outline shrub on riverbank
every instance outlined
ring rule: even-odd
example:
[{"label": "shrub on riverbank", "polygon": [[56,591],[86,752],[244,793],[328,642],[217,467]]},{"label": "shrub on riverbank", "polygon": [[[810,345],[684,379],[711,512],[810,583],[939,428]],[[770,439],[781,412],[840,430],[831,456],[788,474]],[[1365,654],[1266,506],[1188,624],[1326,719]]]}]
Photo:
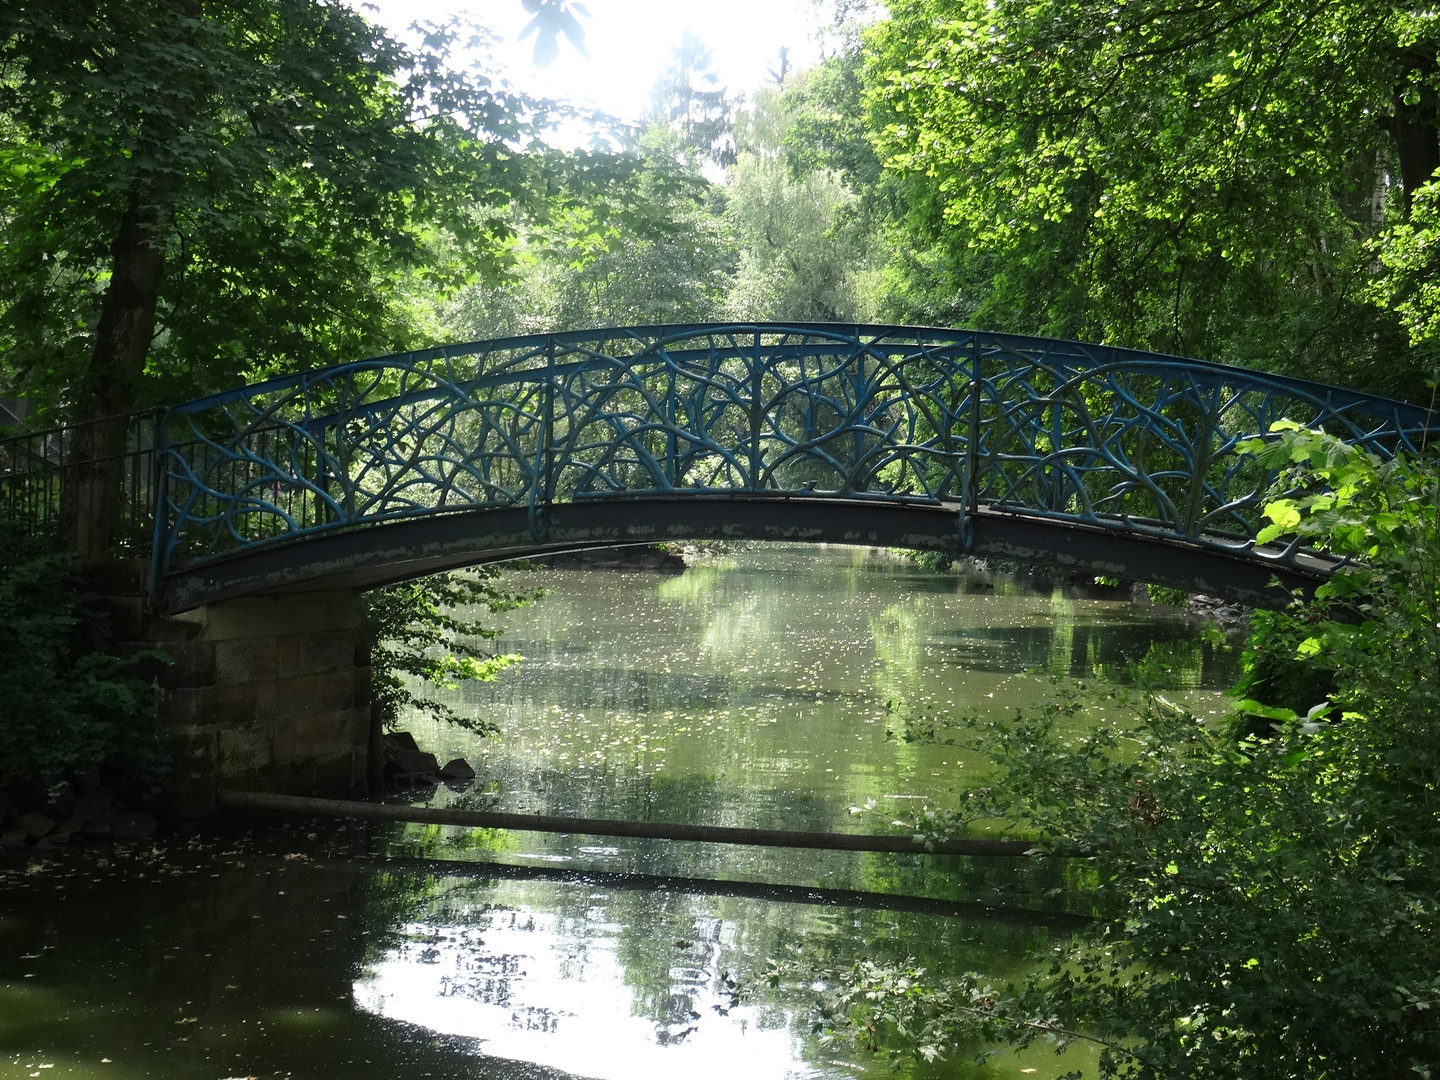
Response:
[{"label": "shrub on riverbank", "polygon": [[55,554],[46,543],[0,519],[0,783],[23,780],[49,787],[70,776],[115,769],[145,786],[154,786],[163,774],[167,758],[156,725],[154,693],[134,672],[132,662],[97,649],[105,633],[104,619],[88,607],[81,576],[68,556]]}]

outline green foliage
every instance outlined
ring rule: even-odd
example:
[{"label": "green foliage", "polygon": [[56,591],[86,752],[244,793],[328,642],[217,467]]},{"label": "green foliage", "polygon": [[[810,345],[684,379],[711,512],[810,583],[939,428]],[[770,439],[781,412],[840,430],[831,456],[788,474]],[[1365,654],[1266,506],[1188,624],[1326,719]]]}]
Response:
[{"label": "green foliage", "polygon": [[[1366,716],[1376,695],[1398,694],[1406,709],[1419,715],[1438,702],[1431,669],[1440,640],[1440,501],[1433,461],[1416,462],[1400,457],[1384,460],[1334,438],[1286,421],[1275,424],[1271,440],[1252,440],[1240,446],[1264,466],[1282,470],[1275,494],[1264,506],[1265,525],[1257,535],[1261,543],[1297,537],[1353,560],[1317,591],[1314,603],[1290,613],[1261,615],[1246,658],[1246,673],[1239,690],[1251,698],[1298,714],[1325,699]],[[1381,680],[1368,686],[1355,680],[1361,677]]]},{"label": "green foliage", "polygon": [[729,177],[725,218],[739,254],[725,307],[732,318],[849,322],[867,321],[872,313],[871,248],[861,199],[847,187],[840,172],[825,168],[802,168],[794,159],[792,130],[798,120],[814,114],[801,89],[807,80],[799,78],[785,91],[767,88],[755,93],[752,107],[739,116],[737,138],[741,151]]},{"label": "green foliage", "polygon": [[845,115],[849,97],[858,95],[856,66],[835,59],[814,70],[791,75],[781,87],[766,87],[754,93],[751,106],[737,115],[736,134],[739,157],[729,174],[725,218],[736,247],[737,259],[725,308],[733,318],[850,322],[871,321],[878,313],[878,267],[883,260],[872,201],[851,168],[865,169],[866,154],[874,158],[853,114]]},{"label": "green foliage", "polygon": [[956,554],[952,552],[914,549],[892,549],[897,553],[927,570],[944,572],[956,561]]},{"label": "green foliage", "polygon": [[1147,593],[1152,603],[1173,606],[1185,606],[1189,600],[1190,593],[1183,589],[1166,587],[1151,583],[1146,585]]},{"label": "green foliage", "polygon": [[512,264],[503,283],[478,283],[463,290],[444,310],[448,330],[465,339],[604,326],[701,321],[718,317],[730,258],[721,223],[708,205],[708,185],[677,159],[684,156],[677,135],[660,126],[644,131],[634,151],[627,155],[574,155],[562,160],[551,197],[516,222],[521,238],[511,249]]},{"label": "green foliage", "polygon": [[814,68],[791,77],[784,86],[790,121],[782,136],[786,159],[797,179],[816,171],[828,171],[840,175],[848,187],[862,198],[874,192],[882,177],[881,164],[871,139],[863,106],[863,60],[857,42],[825,59]]},{"label": "green foliage", "polygon": [[1309,600],[1260,623],[1250,646],[1308,660],[1334,677],[1332,693],[1304,714],[1253,703],[1273,725],[1265,739],[1239,742],[1165,699],[1146,670],[1136,672],[1137,690],[1100,693],[1060,684],[1048,705],[968,729],[1001,771],[953,814],[931,813],[914,824],[920,835],[948,835],[975,821],[1007,820],[1037,837],[1040,848],[1084,859],[1085,900],[1097,918],[1089,929],[1064,942],[1022,983],[994,987],[977,974],[947,984],[919,971],[863,964],[830,981],[831,1024],[926,1058],[997,1043],[1099,1041],[1101,1075],[1152,1080],[1431,1077],[1440,1058],[1440,976],[1434,946],[1440,931],[1440,616],[1440,484],[1432,461],[1381,461],[1324,434],[1290,429],[1247,447],[1265,464],[1285,470],[1265,509],[1273,538],[1294,534],[1354,558]]},{"label": "green foliage", "polygon": [[[552,183],[548,200],[519,209],[513,219],[520,240],[509,249],[512,263],[505,281],[471,285],[446,307],[445,324],[456,336],[477,337],[611,325],[738,319],[865,321],[877,315],[878,264],[877,223],[869,201],[844,169],[870,161],[872,178],[878,167],[862,131],[841,115],[858,96],[858,64],[852,56],[811,73],[791,73],[755,93],[750,107],[732,113],[734,103],[712,87],[702,48],[690,41],[656,89],[656,111],[627,153],[610,158],[604,184],[579,185],[569,176]],[[707,160],[731,162],[724,184],[712,183],[700,174]],[[839,124],[832,148],[809,146],[801,130],[827,131]]]},{"label": "green foliage", "polygon": [[783,160],[747,153],[740,155],[730,184],[726,219],[738,244],[740,257],[726,303],[731,317],[742,319],[853,322],[866,319],[862,254],[846,228],[846,212],[853,199],[835,174],[813,171],[797,181]]},{"label": "green foliage", "polygon": [[1337,689],[1334,670],[1322,662],[1296,654],[1298,628],[1292,615],[1282,612],[1256,611],[1251,613],[1252,633],[1241,658],[1242,676],[1232,691],[1239,700],[1228,725],[1236,737],[1267,737],[1283,723],[1308,714],[1314,708],[1327,706]]},{"label": "green foliage", "polygon": [[[48,410],[81,407],[97,396],[114,411],[177,400],[273,373],[388,351],[434,337],[423,297],[499,269],[509,231],[505,208],[528,197],[531,170],[512,147],[537,117],[524,101],[448,67],[449,52],[463,41],[457,26],[432,28],[416,51],[400,45],[346,5],[328,0],[246,0],[242,3],[158,0],[81,0],[72,4],[0,4],[0,339],[5,381]],[[154,328],[133,354],[120,355],[97,331],[105,309]]]},{"label": "green foliage", "polygon": [[1440,268],[1440,186],[1433,182],[1417,191],[1409,220],[1393,225],[1373,247],[1385,270],[1373,283],[1373,293],[1377,301],[1397,313],[1406,329],[1411,344],[1433,365],[1440,355],[1440,286],[1435,272]]},{"label": "green foliage", "polygon": [[[1257,5],[1221,0],[1179,8],[1154,0],[1111,7],[1068,0],[897,0],[866,38],[865,83],[872,135],[887,170],[903,184],[903,235],[896,262],[896,295],[907,308],[1000,329],[1108,341],[1285,370],[1402,395],[1414,392],[1414,372],[1397,319],[1367,303],[1375,240],[1387,219],[1402,216],[1435,163],[1435,21],[1403,5],[1295,0]],[[1412,108],[1396,88],[1409,86],[1417,103]]]},{"label": "green foliage", "polygon": [[414,681],[451,691],[466,681],[491,682],[503,671],[523,660],[518,654],[497,654],[484,647],[498,637],[499,631],[480,622],[466,609],[482,608],[491,615],[514,610],[544,595],[541,591],[509,592],[497,587],[500,571],[489,565],[405,582],[371,591],[364,596],[367,629],[371,637],[371,691],[388,727],[398,721],[404,710],[415,709],[483,736],[497,729],[483,719],[462,716],[444,704],[414,692]]},{"label": "green foliage", "polygon": [[163,775],[168,759],[156,726],[154,690],[135,674],[135,661],[159,659],[156,653],[124,659],[95,650],[93,643],[104,635],[103,620],[87,608],[80,578],[71,561],[7,522],[0,521],[0,701],[0,782],[22,778],[48,786],[70,776],[114,769],[152,789]]}]

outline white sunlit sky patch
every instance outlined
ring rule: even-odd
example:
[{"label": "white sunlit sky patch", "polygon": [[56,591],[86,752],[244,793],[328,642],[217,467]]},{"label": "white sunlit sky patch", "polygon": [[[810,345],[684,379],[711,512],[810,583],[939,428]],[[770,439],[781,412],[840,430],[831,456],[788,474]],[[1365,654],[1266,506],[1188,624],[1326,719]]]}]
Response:
[{"label": "white sunlit sky patch", "polygon": [[776,67],[781,47],[788,48],[791,68],[811,67],[820,57],[819,29],[832,20],[830,0],[584,0],[590,17],[583,20],[587,57],[562,38],[558,58],[542,69],[532,59],[533,38],[517,40],[530,18],[519,0],[384,0],[354,1],[368,16],[404,39],[413,23],[442,22],[460,14],[488,29],[495,36],[491,70],[522,91],[594,108],[633,124],[650,106],[651,93],[687,30],[711,48],[713,69],[730,94],[749,93],[766,82],[769,69]]}]

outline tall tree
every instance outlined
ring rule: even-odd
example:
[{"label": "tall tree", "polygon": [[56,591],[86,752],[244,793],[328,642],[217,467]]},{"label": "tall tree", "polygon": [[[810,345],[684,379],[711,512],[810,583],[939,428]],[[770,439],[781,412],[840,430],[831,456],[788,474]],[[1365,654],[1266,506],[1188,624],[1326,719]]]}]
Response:
[{"label": "tall tree", "polygon": [[915,249],[939,249],[928,265],[964,315],[999,326],[1094,338],[1267,366],[1404,394],[1416,381],[1397,322],[1368,302],[1366,290],[1374,259],[1370,246],[1387,218],[1403,216],[1436,163],[1435,20],[1417,7],[1364,0],[1208,0],[1179,7],[1161,0],[1096,5],[1074,0],[897,0],[868,39],[867,85],[880,150],[889,168],[908,182]]},{"label": "tall tree", "polygon": [[813,102],[805,93],[811,72],[792,75],[785,91],[767,87],[755,92],[751,108],[740,112],[736,127],[740,154],[729,174],[725,215],[739,255],[726,306],[732,318],[850,322],[866,320],[873,312],[869,294],[874,247],[860,198],[846,185],[840,172],[819,165],[808,151],[797,152],[792,132],[800,119],[815,120]]},{"label": "tall tree", "polygon": [[687,29],[680,44],[673,49],[671,60],[652,92],[652,117],[680,134],[685,148],[724,167],[734,162],[733,113],[736,100],[729,97],[712,67],[711,50]]},{"label": "tall tree", "polygon": [[[77,456],[103,462],[122,450],[123,426],[108,419],[173,396],[233,384],[249,376],[404,346],[416,332],[403,303],[408,286],[441,287],[495,262],[508,231],[503,210],[523,190],[524,174],[515,151],[522,109],[482,78],[457,74],[445,65],[454,29],[435,30],[417,51],[407,50],[338,0],[80,0],[69,4],[7,0],[0,7],[0,129],[6,134],[0,183],[0,337],[7,381],[30,392],[49,413],[82,422]],[[72,485],[70,510],[81,552],[103,552],[115,518],[116,476],[101,468]]]}]

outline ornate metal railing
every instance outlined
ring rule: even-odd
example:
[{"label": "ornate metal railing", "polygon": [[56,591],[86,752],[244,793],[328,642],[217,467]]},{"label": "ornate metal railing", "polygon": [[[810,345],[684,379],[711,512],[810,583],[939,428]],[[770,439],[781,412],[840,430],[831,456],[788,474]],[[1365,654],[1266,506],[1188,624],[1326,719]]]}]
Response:
[{"label": "ornate metal railing", "polygon": [[1421,408],[1305,381],[1198,361],[1113,348],[964,330],[759,324],[616,329],[509,339],[435,348],[298,374],[178,406],[157,425],[160,469],[154,570],[161,576],[176,558],[202,563],[247,549],[402,518],[484,508],[527,508],[536,540],[544,536],[547,507],[560,502],[623,496],[805,495],[953,503],[966,515],[985,506],[1234,549],[1253,541],[1258,499],[1272,478],[1234,447],[1283,417],[1327,430],[1382,454],[1419,449],[1436,419]]}]

